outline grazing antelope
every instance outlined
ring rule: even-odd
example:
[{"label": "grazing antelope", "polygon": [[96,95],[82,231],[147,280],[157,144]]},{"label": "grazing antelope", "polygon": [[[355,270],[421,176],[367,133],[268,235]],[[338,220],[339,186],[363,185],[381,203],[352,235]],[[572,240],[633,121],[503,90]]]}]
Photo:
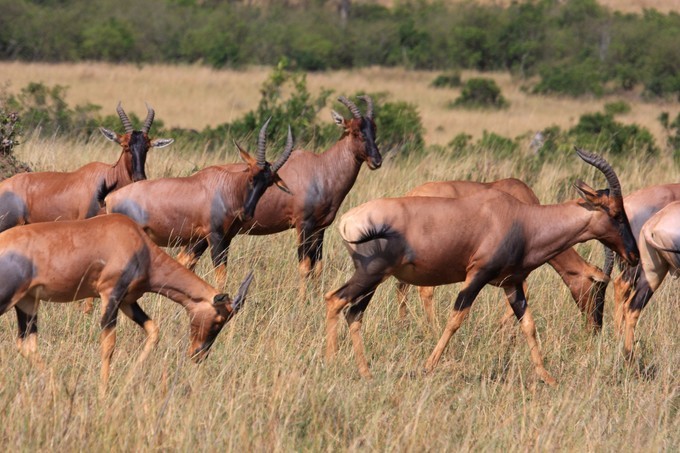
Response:
[{"label": "grazing antelope", "polygon": [[[136,221],[158,246],[188,245],[195,247],[204,243],[211,245],[211,257],[216,270],[218,288],[222,288],[226,282],[226,251],[231,240],[244,222],[253,216],[258,202],[268,187],[274,184],[283,191],[290,192],[277,173],[289,157],[293,147],[293,139],[290,127],[284,152],[273,165],[265,161],[266,131],[269,119],[259,132],[257,153],[255,159],[237,144],[241,156],[247,165],[244,169],[212,166],[186,177],[166,178],[138,182],[105,196],[106,213],[122,213]],[[183,255],[178,260],[193,270],[200,255]]]},{"label": "grazing antelope", "polygon": [[680,201],[676,201],[667,205],[648,219],[641,228],[638,238],[638,245],[640,252],[639,274],[635,278],[633,287],[629,289],[627,300],[620,301],[624,328],[624,351],[629,359],[633,356],[634,331],[642,310],[647,304],[668,273],[678,276],[680,269]]},{"label": "grazing antelope", "polygon": [[146,155],[150,147],[160,148],[170,145],[174,139],[150,139],[148,133],[154,118],[154,110],[147,105],[147,116],[140,132],[134,130],[128,117],[119,102],[116,110],[125,128],[125,134],[121,135],[104,128],[99,129],[105,137],[119,144],[122,148],[122,152],[117,162],[112,165],[99,162],[92,162],[72,172],[49,172],[21,173],[0,182],[0,232],[17,225],[60,220],[74,220],[92,217],[100,213],[99,195],[106,190],[115,190],[136,181],[146,179],[145,168]]},{"label": "grazing antelope", "polygon": [[[628,195],[624,198],[624,206],[631,225],[631,229],[637,241],[641,240],[640,235],[643,227],[650,218],[670,203],[680,200],[680,183],[650,186],[639,190]],[[614,320],[618,331],[621,335],[624,330],[624,315],[627,303],[631,298],[637,284],[637,278],[641,273],[641,265],[630,267],[622,263],[622,272],[614,279],[615,301]],[[605,249],[605,258],[604,271],[609,276],[613,269],[614,255],[609,249]],[[597,305],[604,305],[606,286],[598,295]]]},{"label": "grazing antelope", "polygon": [[[587,315],[589,326],[594,330],[599,331],[602,326],[602,312],[595,309],[593,297],[598,291],[599,286],[608,284],[609,278],[598,268],[584,261],[573,248],[569,248],[548,262],[558,273],[569,289],[573,298],[581,312]],[[411,190],[404,196],[420,196],[458,198],[491,189],[499,190],[508,193],[523,203],[532,204],[541,204],[531,188],[523,182],[515,178],[508,178],[487,183],[468,181],[443,181],[426,183]],[[425,286],[419,288],[420,297],[424,305],[425,311],[429,321],[434,322],[433,298],[434,288]],[[397,291],[399,303],[399,314],[401,318],[405,317],[407,312],[406,305],[407,293],[410,286],[404,282],[399,282]],[[512,310],[509,306],[506,319],[513,315]]]},{"label": "grazing antelope", "polygon": [[620,184],[613,169],[603,158],[577,149],[578,156],[604,173],[610,187],[610,191],[596,191],[581,181],[574,183],[583,198],[556,205],[535,205],[523,203],[505,192],[491,189],[458,199],[436,197],[408,197],[373,200],[349,211],[341,218],[339,229],[353,260],[355,273],[343,286],[326,294],[327,314],[327,335],[326,358],[331,359],[337,352],[337,323],[340,312],[348,306],[345,316],[349,327],[356,360],[361,376],[370,377],[360,331],[363,314],[378,285],[391,275],[408,284],[423,286],[435,286],[458,282],[464,282],[442,336],[425,364],[428,372],[435,367],[452,335],[458,330],[480,290],[487,284],[502,287],[527,340],[536,372],[545,383],[554,384],[555,380],[545,369],[535,336],[535,325],[525,297],[524,282],[531,271],[579,242],[597,239],[613,249],[632,265],[638,261],[638,251],[624,211]]},{"label": "grazing antelope", "polygon": [[108,384],[110,364],[116,341],[115,329],[119,310],[145,330],[147,338],[137,363],[143,362],[158,342],[158,327],[144,312],[137,301],[145,292],[158,293],[182,305],[190,318],[190,345],[187,353],[197,362],[205,358],[217,336],[226,323],[239,309],[244,301],[253,273],[247,277],[234,300],[219,292],[174,260],[151,241],[131,219],[121,215],[110,215],[81,220],[19,226],[0,233],[0,274],[3,282],[0,286],[0,315],[14,307],[16,311],[19,329],[17,343],[20,354],[41,365],[37,342],[37,317],[40,300],[56,302],[67,302],[87,297],[101,296],[104,307],[100,334],[102,363],[100,375],[100,395],[104,394]]},{"label": "grazing antelope", "polygon": [[[293,227],[297,230],[299,270],[301,277],[300,296],[305,297],[305,280],[312,275],[318,276],[322,269],[322,248],[325,229],[333,222],[340,206],[355,182],[364,161],[372,171],[382,166],[382,157],[375,142],[376,128],[373,117],[373,102],[369,96],[359,96],[367,105],[366,115],[362,115],[358,107],[344,96],[338,99],[352,112],[352,118],[348,119],[332,110],[333,121],[344,130],[341,138],[331,148],[320,154],[301,150],[294,151],[285,167],[281,169],[280,175],[292,192],[292,196],[269,190],[264,194],[252,219],[243,223],[238,233],[254,235],[265,235],[277,233]],[[186,250],[189,263],[198,260],[207,247],[207,242],[203,241]],[[229,165],[224,168],[243,169],[242,165]]]}]

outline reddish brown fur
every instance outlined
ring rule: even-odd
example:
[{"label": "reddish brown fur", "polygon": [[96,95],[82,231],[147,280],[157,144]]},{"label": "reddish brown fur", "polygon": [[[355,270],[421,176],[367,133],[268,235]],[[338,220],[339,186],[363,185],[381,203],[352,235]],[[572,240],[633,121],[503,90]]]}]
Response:
[{"label": "reddish brown fur", "polygon": [[163,139],[151,140],[145,132],[131,131],[123,135],[101,128],[102,132],[107,138],[120,144],[122,151],[118,161],[113,164],[97,162],[90,163],[72,172],[44,172],[19,174],[0,182],[0,232],[16,225],[43,222],[84,219],[101,213],[98,197],[101,191],[114,190],[132,183],[134,179],[144,175],[144,168],[135,168],[133,152],[130,147],[130,139],[134,133],[145,142],[138,148],[144,154],[143,163],[149,147],[163,147],[172,143],[173,139]]},{"label": "reddish brown fur", "polygon": [[[423,197],[409,197],[373,200],[349,211],[342,217],[339,228],[354,261],[355,273],[345,285],[327,294],[327,358],[332,358],[337,350],[337,322],[340,312],[347,306],[346,318],[349,326],[359,371],[363,376],[370,376],[363,349],[360,331],[363,314],[377,286],[391,275],[403,282],[421,286],[435,286],[457,282],[464,282],[442,336],[426,363],[427,371],[435,367],[451,337],[462,323],[479,291],[487,284],[503,287],[528,342],[532,360],[538,375],[547,383],[555,383],[554,378],[545,370],[535,336],[535,327],[526,299],[523,283],[532,270],[579,242],[597,239],[616,250],[625,259],[634,263],[637,259],[637,252],[620,196],[594,190],[580,181],[577,186],[584,199],[549,206],[525,204],[504,192],[491,189],[458,199]],[[579,151],[580,156],[603,171],[620,193],[620,186],[611,167],[599,157]]]},{"label": "reddish brown fur", "polygon": [[103,302],[102,333],[102,356],[101,393],[106,389],[111,358],[115,344],[115,328],[118,310],[140,325],[147,333],[146,345],[137,363],[144,360],[158,341],[158,327],[142,310],[136,301],[146,292],[158,293],[182,305],[189,315],[191,344],[188,352],[196,361],[204,358],[216,336],[238,307],[238,303],[232,301],[175,261],[153,243],[133,221],[124,216],[114,214],[85,220],[21,226],[0,233],[0,272],[3,276],[3,286],[0,290],[0,313],[4,313],[14,307],[19,318],[20,329],[17,343],[22,354],[39,362],[37,350],[37,314],[39,301],[67,302],[85,297],[100,296]]},{"label": "reddish brown fur", "polygon": [[[161,246],[190,245],[201,253],[183,254],[179,261],[193,269],[203,251],[210,245],[212,261],[217,270],[217,286],[221,289],[226,282],[226,252],[231,240],[246,219],[251,217],[259,199],[269,186],[275,184],[284,191],[289,189],[274,170],[284,164],[293,147],[292,136],[289,130],[288,144],[281,158],[272,166],[266,162],[262,165],[242,149],[241,156],[248,163],[244,168],[212,166],[187,177],[165,178],[138,182],[108,195],[105,200],[106,212],[125,214],[137,222],[156,244]],[[264,162],[264,141],[257,152]],[[265,124],[261,133],[267,128]]]},{"label": "reddish brown fur", "polygon": [[[363,162],[373,169],[379,168],[383,160],[374,142],[375,137],[362,133],[362,126],[375,132],[375,125],[372,118],[368,117],[346,119],[334,112],[334,119],[343,130],[342,137],[331,148],[320,154],[302,150],[295,150],[287,163],[279,173],[290,189],[292,196],[276,191],[268,191],[263,195],[253,218],[241,224],[239,234],[264,235],[277,233],[294,227],[297,231],[299,268],[302,279],[301,286],[301,297],[305,292],[305,278],[311,275],[313,270],[317,276],[322,270],[322,248],[325,229],[333,222],[340,206],[355,182]],[[232,164],[223,166],[231,171],[240,171],[245,167],[241,164]]]},{"label": "reddish brown fur", "polygon": [[[602,325],[602,310],[595,310],[593,298],[598,285],[607,283],[609,279],[600,269],[584,261],[574,249],[568,249],[548,262],[558,273],[570,290],[573,298],[582,313],[586,314],[588,318],[588,325],[598,332]],[[430,182],[417,187],[408,192],[405,196],[422,196],[456,198],[464,197],[482,191],[494,189],[508,193],[523,203],[532,204],[540,204],[539,200],[531,189],[523,182],[514,178],[509,178],[487,183],[468,181],[450,181]],[[430,322],[434,322],[434,314],[432,298],[434,288],[428,287],[421,287],[419,291]],[[406,316],[406,296],[409,285],[400,282],[398,290],[401,317]],[[508,306],[508,314],[512,316],[512,309]]]}]

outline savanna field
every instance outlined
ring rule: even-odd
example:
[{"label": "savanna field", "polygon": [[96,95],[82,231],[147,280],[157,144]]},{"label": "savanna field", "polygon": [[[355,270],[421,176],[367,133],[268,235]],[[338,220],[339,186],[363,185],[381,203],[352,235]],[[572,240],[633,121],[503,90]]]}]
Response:
[{"label": "savanna field", "polygon": [[[414,290],[410,295],[408,319],[398,320],[394,279],[379,286],[364,316],[363,333],[373,380],[359,378],[345,323],[341,322],[339,358],[331,364],[323,362],[325,310],[323,293],[343,285],[354,269],[335,226],[327,231],[324,249],[325,266],[318,285],[309,283],[307,299],[299,300],[295,232],[262,237],[238,236],[230,248],[228,292],[232,293],[251,268],[256,277],[243,310],[224,328],[206,361],[197,367],[186,356],[189,320],[179,305],[159,296],[145,295],[140,304],[160,326],[160,344],[139,369],[131,368],[144,342],[144,332],[126,318],[119,322],[108,397],[97,398],[100,362],[98,303],[92,315],[82,314],[78,304],[41,304],[39,345],[48,370],[39,372],[15,351],[16,317],[10,312],[0,318],[0,444],[19,450],[203,451],[468,450],[674,451],[680,448],[680,407],[678,282],[669,277],[644,311],[636,332],[636,363],[626,365],[612,322],[613,289],[609,287],[603,333],[594,337],[584,327],[585,321],[556,273],[545,265],[530,276],[528,293],[546,366],[560,384],[553,389],[536,379],[525,340],[517,326],[498,327],[506,305],[501,289],[483,288],[462,328],[452,339],[436,370],[424,376],[422,367],[438,339],[460,285],[439,288],[436,293],[437,328],[430,327]],[[92,102],[110,114],[120,99],[127,111],[143,116],[147,100],[167,127],[197,128],[229,122],[256,107],[269,68],[217,70],[199,66],[21,63],[0,61],[0,83],[14,93],[31,81],[69,86],[66,98],[72,105]],[[527,94],[522,82],[502,73],[483,74],[497,82],[511,106],[506,110],[453,110],[445,107],[460,91],[430,88],[435,72],[367,68],[307,74],[310,92],[331,88],[336,96],[361,91],[386,92],[390,98],[415,103],[423,120],[427,145],[444,145],[462,131],[478,139],[485,130],[514,138],[553,125],[569,128],[585,113],[599,111],[618,96],[567,98]],[[577,177],[598,188],[606,186],[602,175],[574,155],[556,158],[538,167],[527,165],[528,139],[515,157],[497,159],[491,149],[458,156],[438,151],[398,159],[387,153],[383,167],[373,172],[364,166],[338,214],[373,198],[400,195],[425,181],[461,179],[487,181],[514,176],[528,182],[544,204],[577,197],[571,184]],[[17,157],[38,170],[70,171],[92,161],[115,162],[120,148],[100,137],[87,141],[28,134],[16,149]],[[148,178],[184,175],[211,164],[237,161],[237,151],[231,143],[213,151],[184,142],[150,152],[147,162]],[[679,181],[679,168],[668,153],[651,158],[638,155],[611,159],[625,194],[645,186]],[[657,118],[663,110],[675,117],[680,109],[677,102],[644,101],[633,93],[624,99],[632,108],[616,120],[648,127],[659,144],[666,138]],[[602,245],[592,242],[576,247],[586,260],[602,267]],[[196,270],[209,283],[216,281],[207,255]],[[323,122],[331,122],[328,108],[321,111]]]}]

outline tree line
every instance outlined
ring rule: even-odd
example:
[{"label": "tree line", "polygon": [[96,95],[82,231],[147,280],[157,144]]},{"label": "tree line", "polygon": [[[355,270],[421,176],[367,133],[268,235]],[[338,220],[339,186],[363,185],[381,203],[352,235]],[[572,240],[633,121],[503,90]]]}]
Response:
[{"label": "tree line", "polygon": [[680,90],[680,15],[647,10],[638,15],[611,11],[592,0],[539,0],[514,3],[506,7],[468,2],[452,4],[419,0],[397,2],[390,8],[369,1],[360,3],[334,0],[300,0],[293,2],[189,0],[0,0],[0,59],[56,62],[90,60],[139,63],[201,63],[217,68],[235,68],[251,64],[274,65],[284,56],[298,69],[309,71],[378,65],[441,70],[469,69],[509,71],[532,82],[527,88],[535,92],[574,95],[594,95],[641,88],[646,97],[678,97]]}]

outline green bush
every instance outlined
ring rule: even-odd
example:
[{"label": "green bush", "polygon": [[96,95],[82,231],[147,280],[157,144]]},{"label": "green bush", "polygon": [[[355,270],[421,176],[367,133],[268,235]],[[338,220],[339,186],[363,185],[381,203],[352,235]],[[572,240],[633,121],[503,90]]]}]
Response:
[{"label": "green bush", "polygon": [[510,157],[514,155],[519,148],[519,144],[515,141],[509,138],[485,130],[481,139],[477,143],[478,147],[489,151],[497,157]]},{"label": "green bush", "polygon": [[[375,109],[375,119],[377,130],[377,140],[380,144],[381,152],[386,153],[392,152],[404,156],[414,152],[421,152],[424,148],[424,129],[421,118],[416,105],[401,101],[394,102],[377,102]],[[382,98],[378,95],[371,95],[376,101]]]},{"label": "green bush", "polygon": [[502,95],[500,89],[493,79],[481,78],[471,78],[465,82],[461,94],[456,100],[451,103],[451,107],[476,108],[496,108],[494,109],[506,108],[509,104]]},{"label": "green bush", "polygon": [[533,89],[533,93],[547,93],[564,94],[572,96],[579,96],[587,94],[592,94],[598,96],[604,94],[603,78],[596,63],[592,63],[586,62],[576,65],[570,63],[562,65],[544,67],[540,71],[541,80]]},{"label": "green bush", "polygon": [[438,76],[431,82],[430,86],[437,88],[455,88],[461,86],[462,82],[460,72],[453,72],[455,73],[441,74]]},{"label": "green bush", "polygon": [[578,124],[571,129],[568,134],[575,144],[592,149],[596,152],[607,151],[613,154],[623,155],[635,151],[647,154],[655,154],[659,151],[652,135],[647,129],[636,124],[628,125],[616,122],[611,114],[599,113],[581,115]]}]

